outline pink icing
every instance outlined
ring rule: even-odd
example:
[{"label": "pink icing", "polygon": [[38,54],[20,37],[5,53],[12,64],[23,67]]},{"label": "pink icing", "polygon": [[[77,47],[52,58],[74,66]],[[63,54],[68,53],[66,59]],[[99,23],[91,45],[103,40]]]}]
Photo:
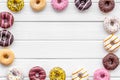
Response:
[{"label": "pink icing", "polygon": [[55,10],[60,11],[64,10],[68,5],[68,0],[61,0],[60,4],[59,2],[58,4],[58,0],[52,0],[51,2],[52,6]]},{"label": "pink icing", "polygon": [[[13,15],[11,13],[7,12],[1,12],[0,15],[0,27],[5,28],[5,29],[11,27],[13,25],[14,19]],[[5,21],[6,20],[8,21]]]},{"label": "pink icing", "polygon": [[108,71],[106,69],[102,68],[103,69],[99,69],[95,71],[94,76],[94,80],[110,80],[110,75]]}]

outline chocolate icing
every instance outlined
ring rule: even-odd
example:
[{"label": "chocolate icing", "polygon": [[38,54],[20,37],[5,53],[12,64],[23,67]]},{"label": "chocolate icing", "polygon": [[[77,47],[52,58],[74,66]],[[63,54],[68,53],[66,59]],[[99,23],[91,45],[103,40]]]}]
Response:
[{"label": "chocolate icing", "polygon": [[113,10],[115,5],[115,4],[114,0],[99,0],[99,7],[102,12],[107,13]]},{"label": "chocolate icing", "polygon": [[108,70],[114,70],[119,64],[119,59],[115,54],[111,53],[110,53],[103,58],[103,63],[104,67]]}]

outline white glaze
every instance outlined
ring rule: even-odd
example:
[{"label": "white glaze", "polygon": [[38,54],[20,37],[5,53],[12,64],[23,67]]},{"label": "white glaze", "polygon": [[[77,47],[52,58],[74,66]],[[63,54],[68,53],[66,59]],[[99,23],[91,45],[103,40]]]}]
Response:
[{"label": "white glaze", "polygon": [[119,19],[115,17],[106,17],[104,21],[104,27],[107,32],[111,34],[114,33],[116,33],[120,28],[120,26]]},{"label": "white glaze", "polygon": [[7,75],[7,79],[10,80],[23,80],[23,75],[21,71],[22,70],[18,70],[20,69],[13,67],[15,68],[10,68]]}]

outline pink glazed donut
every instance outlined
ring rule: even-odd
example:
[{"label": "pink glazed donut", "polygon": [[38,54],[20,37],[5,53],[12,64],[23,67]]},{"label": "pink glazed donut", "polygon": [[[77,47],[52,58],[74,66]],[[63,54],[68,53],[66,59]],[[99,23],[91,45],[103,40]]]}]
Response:
[{"label": "pink glazed donut", "polygon": [[52,6],[55,10],[60,11],[64,10],[68,5],[68,0],[52,0],[51,3]]},{"label": "pink glazed donut", "polygon": [[94,80],[110,80],[110,75],[108,71],[106,69],[102,68],[103,69],[99,69],[95,71],[94,76]]},{"label": "pink glazed donut", "polygon": [[8,12],[1,12],[0,15],[0,27],[5,29],[11,27],[12,26],[14,22],[14,18],[12,14]]}]

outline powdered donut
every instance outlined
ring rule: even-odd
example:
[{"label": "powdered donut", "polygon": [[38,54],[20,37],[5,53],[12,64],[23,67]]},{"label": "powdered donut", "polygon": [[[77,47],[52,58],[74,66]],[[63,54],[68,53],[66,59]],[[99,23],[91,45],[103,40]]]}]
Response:
[{"label": "powdered donut", "polygon": [[14,12],[18,12],[18,11],[22,10],[22,9],[24,6],[24,0],[7,0],[7,6],[10,10]]},{"label": "powdered donut", "polygon": [[6,30],[2,30],[1,32],[0,30],[0,46],[5,47],[9,46],[13,43],[14,37],[12,34],[11,32],[10,34],[10,32]]},{"label": "powdered donut", "polygon": [[55,10],[60,11],[64,10],[68,5],[68,0],[52,0],[51,3],[52,6]]},{"label": "powdered donut", "polygon": [[11,68],[8,72],[7,77],[8,80],[23,80],[23,75],[21,71],[19,69],[15,68]]},{"label": "powdered donut", "polygon": [[0,63],[4,65],[9,65],[13,63],[14,59],[14,54],[11,50],[7,49],[4,49],[0,50]]},{"label": "powdered donut", "polygon": [[114,70],[116,67],[117,69],[117,67],[119,64],[119,59],[115,54],[111,53],[110,53],[103,58],[103,63],[104,67],[108,70]]},{"label": "powdered donut", "polygon": [[118,39],[118,37],[112,34],[113,35],[111,35],[104,39],[104,47],[106,51],[110,52],[114,52],[118,50],[120,46],[120,39]]},{"label": "powdered donut", "polygon": [[94,74],[94,80],[110,80],[110,76],[109,72],[105,69],[99,69],[95,71]]},{"label": "powdered donut", "polygon": [[81,11],[83,11],[87,9],[92,5],[92,1],[90,0],[75,0],[75,6]]},{"label": "powdered donut", "polygon": [[46,5],[46,0],[30,0],[30,4],[31,8],[35,11],[39,11],[44,9]]},{"label": "powdered donut", "polygon": [[8,28],[12,26],[14,21],[14,18],[12,14],[8,12],[1,12],[0,15],[0,27],[4,28]]},{"label": "powdered donut", "polygon": [[104,27],[107,32],[111,34],[112,34],[116,32],[120,29],[120,26],[119,19],[115,17],[106,17],[104,21]]},{"label": "powdered donut", "polygon": [[50,80],[65,80],[66,76],[65,72],[62,68],[58,67],[54,67],[50,72],[49,76],[50,78]]},{"label": "powdered donut", "polygon": [[99,0],[99,7],[102,12],[107,13],[113,10],[115,5],[115,4],[114,0]]},{"label": "powdered donut", "polygon": [[29,79],[32,80],[45,80],[46,76],[46,72],[45,71],[42,67],[36,66],[37,67],[33,67],[29,72]]}]

